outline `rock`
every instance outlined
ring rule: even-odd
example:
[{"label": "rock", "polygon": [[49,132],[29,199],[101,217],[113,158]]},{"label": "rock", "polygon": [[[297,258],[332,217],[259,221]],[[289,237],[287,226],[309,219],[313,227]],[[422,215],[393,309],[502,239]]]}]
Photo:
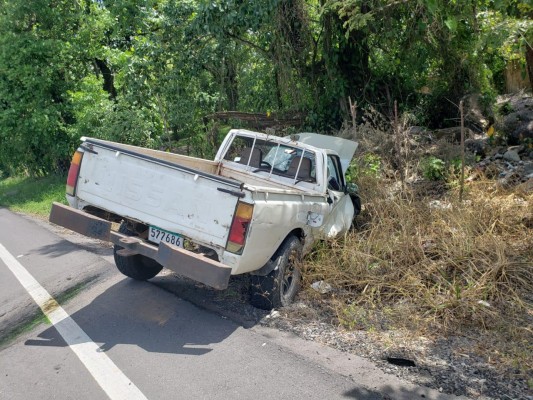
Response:
[{"label": "rock", "polygon": [[522,143],[528,140],[533,139],[533,116],[530,116],[531,120],[520,124],[517,128],[513,131],[508,139],[508,144]]},{"label": "rock", "polygon": [[486,154],[487,144],[487,143],[486,139],[469,139],[465,140],[465,149],[484,158]]},{"label": "rock", "polygon": [[430,208],[435,209],[451,209],[452,207],[453,206],[449,203],[442,202],[439,200],[433,200],[428,203],[428,204]]},{"label": "rock", "polygon": [[485,107],[481,106],[482,102],[479,94],[474,94],[463,97],[463,101],[465,113],[464,114],[465,126],[478,133],[484,133],[492,122],[493,122],[494,118],[492,111],[489,107]]},{"label": "rock", "polygon": [[311,287],[313,289],[321,294],[325,294],[331,292],[333,289],[333,287],[328,283],[324,281],[317,281],[313,283],[312,282]]},{"label": "rock", "polygon": [[512,146],[508,147],[508,150],[512,150],[520,154],[524,153],[526,149],[526,146],[522,145],[517,145],[519,146]]},{"label": "rock", "polygon": [[532,176],[526,181],[518,186],[518,188],[526,193],[530,193],[533,192],[533,173]]},{"label": "rock", "polygon": [[412,136],[427,135],[428,133],[428,131],[426,127],[420,126],[409,126],[406,130],[406,132],[407,134]]},{"label": "rock", "polygon": [[533,97],[519,93],[510,96],[500,97],[498,104],[500,113],[503,117],[497,125],[498,130],[502,131],[507,138],[508,144],[518,144],[523,143],[529,139],[533,139]]},{"label": "rock", "polygon": [[280,315],[279,311],[273,309],[270,313],[270,314],[266,316],[267,319],[271,319],[280,317]]},{"label": "rock", "polygon": [[512,150],[509,150],[504,153],[503,157],[505,160],[518,162],[521,160],[520,157],[516,151]]}]

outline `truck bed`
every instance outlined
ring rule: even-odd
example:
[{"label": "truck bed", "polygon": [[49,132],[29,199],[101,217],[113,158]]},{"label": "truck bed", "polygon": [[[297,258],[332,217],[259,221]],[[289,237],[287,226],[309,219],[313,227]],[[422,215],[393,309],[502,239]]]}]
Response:
[{"label": "truck bed", "polygon": [[210,246],[222,247],[226,245],[228,233],[238,199],[243,196],[241,182],[216,175],[218,163],[211,161],[89,138],[85,138],[82,146],[85,150],[77,184],[76,195],[80,202],[78,209],[88,205],[110,211],[116,214],[186,236],[196,241]]}]

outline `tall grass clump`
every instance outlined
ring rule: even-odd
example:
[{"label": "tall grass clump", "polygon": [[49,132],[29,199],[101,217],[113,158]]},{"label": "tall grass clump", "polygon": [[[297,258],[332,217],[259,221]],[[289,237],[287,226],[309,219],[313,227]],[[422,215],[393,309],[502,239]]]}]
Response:
[{"label": "tall grass clump", "polygon": [[365,201],[365,210],[361,216],[360,227],[346,236],[343,241],[320,246],[316,249],[308,275],[312,279],[323,278],[346,290],[346,301],[352,304],[378,304],[401,308],[425,318],[444,328],[455,328],[459,325],[479,324],[492,327],[503,311],[525,309],[527,295],[533,293],[533,237],[531,230],[531,195],[527,200],[513,193],[488,193],[480,188],[481,184],[469,188],[470,199],[464,204],[453,202],[436,207],[426,198],[418,199],[401,192],[393,193],[377,178],[368,176],[360,183]]},{"label": "tall grass clump", "polygon": [[[528,195],[490,190],[490,183],[479,183],[468,187],[469,198],[463,205],[454,200],[435,208],[428,198],[418,198],[411,193],[393,192],[378,177],[366,176],[360,180],[365,207],[357,227],[342,240],[323,243],[316,247],[304,275],[311,282],[324,280],[337,289],[330,303],[340,324],[349,329],[386,329],[397,327],[426,334],[436,331],[440,333],[472,333],[472,329],[498,332],[502,340],[521,341],[531,344],[533,337],[533,234],[532,195]],[[527,363],[529,371],[533,366],[533,361],[526,356],[519,363]],[[374,317],[368,316],[371,309]]]}]

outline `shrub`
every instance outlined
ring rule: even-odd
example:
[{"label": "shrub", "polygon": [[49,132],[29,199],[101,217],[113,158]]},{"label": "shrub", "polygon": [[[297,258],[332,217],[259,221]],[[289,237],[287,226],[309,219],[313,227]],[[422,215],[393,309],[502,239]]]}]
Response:
[{"label": "shrub", "polygon": [[423,176],[427,179],[435,181],[444,179],[446,174],[446,166],[445,162],[441,159],[434,156],[430,156],[422,161],[421,165],[422,171]]}]

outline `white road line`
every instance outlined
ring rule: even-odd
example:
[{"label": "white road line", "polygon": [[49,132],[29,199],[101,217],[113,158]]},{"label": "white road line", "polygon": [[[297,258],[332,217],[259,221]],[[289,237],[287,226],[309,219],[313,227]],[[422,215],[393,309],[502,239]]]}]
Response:
[{"label": "white road line", "polygon": [[57,302],[21,264],[7,250],[0,242],[0,258],[11,271],[45,314],[63,338],[111,400],[128,400],[147,399],[144,395],[124,374],[113,362],[90,338]]}]

